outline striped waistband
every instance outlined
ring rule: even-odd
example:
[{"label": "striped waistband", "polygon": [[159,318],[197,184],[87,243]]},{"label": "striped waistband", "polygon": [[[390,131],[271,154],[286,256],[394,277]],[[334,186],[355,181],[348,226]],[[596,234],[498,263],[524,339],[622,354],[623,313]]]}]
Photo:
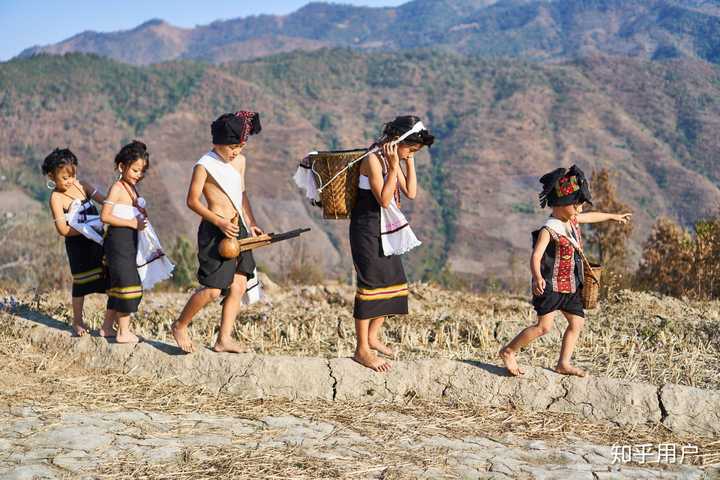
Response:
[{"label": "striped waistband", "polygon": [[358,288],[356,294],[357,299],[365,301],[384,300],[399,297],[408,296],[409,292],[407,283],[374,289],[370,289]]}]

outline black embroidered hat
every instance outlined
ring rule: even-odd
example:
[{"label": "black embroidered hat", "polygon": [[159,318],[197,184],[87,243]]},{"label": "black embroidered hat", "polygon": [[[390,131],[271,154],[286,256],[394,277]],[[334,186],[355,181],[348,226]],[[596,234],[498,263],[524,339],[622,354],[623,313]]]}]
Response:
[{"label": "black embroidered hat", "polygon": [[543,209],[546,206],[564,206],[585,203],[592,205],[592,200],[588,182],[582,170],[575,165],[569,169],[559,168],[542,176],[540,180],[543,186],[543,191],[539,194],[540,204]]},{"label": "black embroidered hat", "polygon": [[238,111],[240,112],[224,114],[214,121],[211,126],[211,132],[213,139],[213,144],[220,145],[226,145],[241,144],[246,142],[249,135],[259,134],[262,128],[261,126],[259,113],[247,111]]}]

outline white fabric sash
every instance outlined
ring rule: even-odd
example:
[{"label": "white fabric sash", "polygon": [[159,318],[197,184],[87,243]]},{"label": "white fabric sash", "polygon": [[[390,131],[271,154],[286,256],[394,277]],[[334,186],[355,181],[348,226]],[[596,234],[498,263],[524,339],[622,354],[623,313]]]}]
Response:
[{"label": "white fabric sash", "polygon": [[568,223],[562,221],[553,217],[549,217],[543,226],[552,230],[558,234],[568,239],[573,246],[577,250],[581,250],[574,233],[572,230],[573,227]]},{"label": "white fabric sash", "polygon": [[[156,283],[163,281],[171,277],[175,266],[170,260],[164,252],[157,235],[149,220],[144,229],[138,231],[138,249],[136,259],[137,266],[142,285],[144,290],[152,289]],[[113,204],[112,215],[125,219],[132,219],[138,216],[142,216],[142,213],[134,206],[122,204]]]},{"label": "white fabric sash", "polygon": [[316,152],[310,152],[301,162],[293,178],[297,186],[305,191],[306,197],[316,202],[320,202],[320,194],[315,176],[312,171],[309,156],[318,153]]},{"label": "white fabric sash", "polygon": [[89,200],[84,201],[77,199],[70,204],[69,209],[65,216],[68,225],[87,238],[101,245],[103,244],[103,224],[98,215],[89,215],[84,212],[93,206]]},{"label": "white fabric sash", "polygon": [[[196,165],[201,165],[226,194],[232,203],[235,209],[238,213],[243,225],[248,233],[252,234],[249,229],[243,215],[243,179],[241,174],[233,167],[219,158],[214,152],[210,151],[196,162]],[[257,268],[253,273],[253,278],[248,280],[245,294],[242,301],[246,304],[250,304],[255,303],[263,297],[262,287],[258,275]]]},{"label": "white fabric sash", "polygon": [[393,199],[387,208],[381,207],[381,236],[383,253],[385,256],[396,255],[401,255],[408,252],[421,244],[414,233],[405,217]]},{"label": "white fabric sash", "polygon": [[[399,208],[394,198],[386,209],[382,205],[380,209],[381,213],[381,242],[384,256],[397,255],[401,255],[422,244],[415,235],[406,218]],[[371,190],[368,177],[364,175],[360,175],[359,180],[359,188],[365,190]]]}]

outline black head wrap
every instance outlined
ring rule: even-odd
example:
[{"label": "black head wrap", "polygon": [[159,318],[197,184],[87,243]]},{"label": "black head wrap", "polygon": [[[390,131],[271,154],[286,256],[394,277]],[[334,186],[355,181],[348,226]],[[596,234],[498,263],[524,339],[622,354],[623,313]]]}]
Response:
[{"label": "black head wrap", "polygon": [[592,205],[592,200],[588,182],[582,170],[574,165],[569,169],[559,168],[542,176],[539,181],[543,184],[543,189],[539,196],[541,207],[550,206],[564,206],[585,203]]},{"label": "black head wrap", "polygon": [[245,143],[250,135],[260,133],[261,129],[260,116],[258,112],[238,111],[240,112],[224,114],[214,121],[211,126],[211,131],[213,144],[218,145],[232,145]]},{"label": "black head wrap", "polygon": [[[420,121],[419,117],[407,115],[409,116],[399,116],[394,120],[386,124],[385,125],[383,131],[383,140],[391,140],[394,138],[398,138],[410,130],[416,123]],[[424,129],[405,138],[401,143],[412,144],[419,144],[430,147],[434,142],[434,137],[428,130]]]}]

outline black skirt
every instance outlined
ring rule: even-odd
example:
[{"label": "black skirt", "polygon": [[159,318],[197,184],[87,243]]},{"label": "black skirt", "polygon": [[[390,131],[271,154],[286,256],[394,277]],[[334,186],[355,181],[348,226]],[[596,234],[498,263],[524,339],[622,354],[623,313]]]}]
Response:
[{"label": "black skirt", "polygon": [[72,290],[72,297],[82,297],[89,294],[96,293],[105,293],[107,286],[107,279],[103,263],[103,246],[81,235],[65,237],[65,247],[68,258],[73,279]]},{"label": "black skirt", "polygon": [[380,233],[380,206],[370,190],[359,189],[357,204],[351,214],[349,233],[352,256],[357,278],[357,289],[354,305],[354,318],[363,320],[392,315],[408,314],[408,287],[405,272],[399,255],[386,256],[382,255],[382,247]]},{"label": "black skirt", "polygon": [[[234,274],[242,274],[249,279],[253,278],[256,265],[252,252],[248,251],[242,252],[237,258],[227,259],[221,256],[219,252],[219,244],[226,236],[219,228],[206,220],[202,220],[198,229],[198,253],[199,267],[197,276],[200,284],[206,287],[221,289],[223,295],[227,295],[227,290],[233,282]],[[241,223],[238,238],[246,238],[250,235]]]},{"label": "black skirt", "polygon": [[109,275],[108,308],[123,313],[133,313],[137,311],[143,295],[143,290],[137,267],[138,230],[126,227],[118,227],[108,226],[104,242],[106,263]]}]

